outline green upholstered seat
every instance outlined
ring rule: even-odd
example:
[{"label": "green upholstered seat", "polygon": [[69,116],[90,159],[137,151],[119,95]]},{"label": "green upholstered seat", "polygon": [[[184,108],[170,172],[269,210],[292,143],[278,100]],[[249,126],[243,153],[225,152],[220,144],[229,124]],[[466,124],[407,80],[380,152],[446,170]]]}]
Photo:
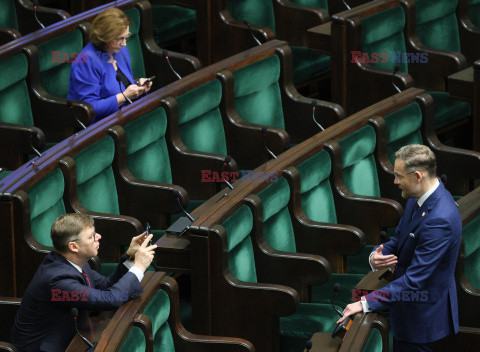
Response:
[{"label": "green upholstered seat", "polygon": [[468,5],[469,3],[469,9],[468,11],[470,20],[475,26],[480,27],[480,0],[469,0]]},{"label": "green upholstered seat", "polygon": [[0,62],[0,72],[2,72],[2,78],[0,81],[0,122],[22,125],[30,126],[34,125],[30,101],[27,85],[25,80],[28,72],[28,62],[24,54],[18,54]]},{"label": "green upholstered seat", "polygon": [[41,84],[45,91],[53,96],[65,98],[68,94],[69,90],[68,85],[69,85],[72,54],[78,54],[83,48],[83,39],[80,29],[79,29],[59,35],[39,45],[38,44],[40,78]]},{"label": "green upholstered seat", "polygon": [[30,205],[30,221],[31,231],[36,241],[45,246],[54,247],[50,235],[51,227],[55,220],[61,215],[66,213],[64,202],[63,203],[64,185],[65,185],[63,175],[60,169],[55,169],[25,191],[29,195]]},{"label": "green upholstered seat", "polygon": [[[331,168],[331,160],[328,152],[322,150],[298,165],[297,168],[300,174],[301,192],[301,199],[302,209],[308,218],[315,221],[329,223],[337,223],[337,218],[333,195],[329,179]],[[322,285],[312,287],[312,302],[325,303],[330,302],[332,292],[328,289],[333,287],[335,283],[340,283],[341,287],[337,297],[338,301],[348,305],[351,301],[352,295],[352,290],[364,276],[363,274],[340,274],[332,273],[326,283]]]},{"label": "green upholstered seat", "polygon": [[[406,53],[405,40],[403,33],[405,25],[405,15],[402,6],[398,6],[361,19],[363,44],[362,51],[370,54],[374,52],[390,53],[390,58],[385,62],[373,63],[369,65],[393,71],[396,65],[400,65],[400,71],[408,74],[408,63],[395,59],[399,53]],[[438,49],[459,51],[458,28],[456,32],[457,39],[451,38],[455,31],[447,35],[445,26],[451,22],[451,5],[440,5],[442,3],[451,1],[427,1],[421,0],[416,3],[421,14],[417,13],[417,22],[421,21],[417,32],[420,39],[424,38],[428,42],[422,42],[427,46],[431,46]],[[433,96],[435,107],[435,128],[438,129],[469,116],[471,112],[471,106],[467,103],[449,99],[447,92],[427,92]],[[443,12],[447,15],[442,16]]]},{"label": "green upholstered seat", "polygon": [[[376,141],[376,137],[373,127],[367,125],[346,136],[338,141],[342,149],[343,177],[346,187],[353,193],[365,196],[380,197],[380,190],[378,176],[374,157],[373,153],[375,149]],[[366,273],[371,270],[368,263],[368,257],[373,249],[373,245],[366,245],[362,251],[358,254],[348,258],[348,271],[351,273]]]},{"label": "green upholstered seat", "polygon": [[13,172],[8,170],[3,169],[0,173],[0,180],[4,179],[6,177]]},{"label": "green upholstered seat", "polygon": [[[152,324],[153,346],[153,350],[156,352],[174,352],[175,348],[168,320],[170,312],[170,303],[169,298],[166,292],[162,290],[158,290],[155,296],[150,301],[141,313],[148,316]],[[136,352],[145,351],[146,346],[145,337],[140,329],[134,326],[125,340],[121,350],[127,352]]]},{"label": "green upholstered seat", "polygon": [[292,3],[294,3],[308,7],[317,8],[322,8],[328,11],[328,1],[326,0],[291,0]]},{"label": "green upholstered seat", "polygon": [[[274,15],[273,2],[269,0],[228,0],[227,7],[233,18],[241,22],[245,20],[252,24],[270,28],[271,30],[275,31],[275,20]],[[306,47],[292,47],[292,53],[293,63],[292,71],[294,84],[297,84],[324,74],[330,71],[330,57],[309,52]]]},{"label": "green upholstered seat", "polygon": [[[250,236],[253,226],[253,217],[249,208],[244,204],[234,213],[222,223],[227,233],[228,267],[233,276],[242,281],[257,283],[257,279],[254,256],[253,244]],[[337,318],[328,305],[313,303],[300,303],[298,307],[297,312],[288,317],[280,317],[281,351],[289,351],[302,350],[305,343],[315,332],[322,331],[333,331],[334,324]],[[273,212],[277,208],[272,202],[268,201],[268,206],[271,210],[266,212],[265,216],[278,217]],[[284,202],[284,194],[275,199]],[[276,243],[277,247],[283,248],[285,245],[281,243]],[[288,185],[284,179],[286,187],[288,188]],[[283,189],[284,185],[279,188]]]},{"label": "green upholstered seat", "polygon": [[178,105],[179,118],[178,119],[180,137],[185,146],[193,150],[209,153],[227,155],[226,140],[221,114],[219,107],[222,94],[221,83],[217,80],[213,80],[187,92],[176,98]]},{"label": "green upholstered seat", "polygon": [[154,40],[159,44],[169,42],[178,38],[194,33],[196,30],[196,10],[174,5],[154,4],[152,6],[153,30]]},{"label": "green upholstered seat", "polygon": [[127,42],[127,47],[129,51],[130,55],[130,59],[132,72],[134,78],[146,77],[145,68],[140,40],[139,36],[140,26],[140,14],[137,8],[131,8],[133,9],[126,10],[125,13],[130,19],[132,23],[131,24],[129,29],[131,36]]},{"label": "green upholstered seat", "polygon": [[11,28],[19,30],[18,29],[18,24],[15,6],[14,0],[0,0],[0,28]]},{"label": "green upholstered seat", "polygon": [[477,289],[480,289],[480,220],[480,216],[477,216],[466,225],[463,228],[462,232],[462,236],[464,241],[465,261],[465,272],[468,282]]},{"label": "green upholstered seat", "polygon": [[280,60],[277,55],[273,55],[248,65],[237,70],[233,71],[234,81],[235,105],[237,112],[242,119],[251,123],[275,127],[285,129],[284,116],[283,112],[280,87],[278,81],[280,77]]}]

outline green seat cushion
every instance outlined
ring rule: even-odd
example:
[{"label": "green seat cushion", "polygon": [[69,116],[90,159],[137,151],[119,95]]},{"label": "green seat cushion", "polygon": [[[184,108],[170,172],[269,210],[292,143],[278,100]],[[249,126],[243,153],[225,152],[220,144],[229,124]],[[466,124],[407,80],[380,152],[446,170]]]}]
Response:
[{"label": "green seat cushion", "polygon": [[[377,329],[373,329],[369,335],[362,350],[362,352],[382,352],[383,350],[383,345],[381,333]],[[392,346],[392,344],[389,345]]]},{"label": "green seat cushion", "polygon": [[464,240],[465,262],[465,273],[469,283],[476,288],[480,290],[480,220],[480,216],[476,216],[476,217],[463,227],[462,236]]},{"label": "green seat cushion", "polygon": [[315,332],[333,332],[339,317],[330,304],[306,303],[300,303],[295,313],[286,317],[280,317],[280,350],[283,352],[302,351],[305,347],[305,342],[311,338]]},{"label": "green seat cushion", "polygon": [[404,146],[411,144],[423,144],[422,136],[420,131],[422,123],[422,112],[419,105],[415,102],[384,116],[387,132],[387,151],[390,162],[394,164],[395,160],[394,153]]},{"label": "green seat cushion", "polygon": [[280,60],[277,55],[272,55],[268,57],[248,65],[237,70],[233,71],[234,81],[235,107],[240,117],[245,121],[259,125],[272,126],[285,129],[280,88],[278,83],[281,69],[280,64]]},{"label": "green seat cushion", "polygon": [[141,329],[137,327],[133,327],[130,332],[127,336],[120,350],[122,352],[142,352],[146,351],[146,340],[144,335]]},{"label": "green seat cushion", "polygon": [[132,23],[129,28],[131,35],[127,43],[127,47],[129,51],[131,64],[132,73],[134,78],[146,77],[145,67],[144,63],[142,50],[140,42],[139,32],[140,28],[140,15],[138,9],[132,8],[133,9],[126,10],[125,13],[130,19]]},{"label": "green seat cushion", "polygon": [[168,322],[167,322],[170,312],[170,303],[168,295],[165,291],[159,290],[142,312],[149,317],[152,323],[152,331],[154,338],[154,351],[171,352],[175,351],[173,340]]},{"label": "green seat cushion", "polygon": [[[38,45],[40,80],[42,85],[46,92],[56,97],[61,97],[65,98],[69,92],[68,84],[69,86],[71,63],[66,59],[71,59],[72,54],[79,54],[83,47],[83,38],[80,29],[77,29],[57,36],[39,45]],[[59,59],[52,60],[54,53],[60,53]]]},{"label": "green seat cushion", "polygon": [[365,245],[361,252],[355,255],[348,256],[347,261],[348,269],[348,273],[353,274],[366,274],[372,270],[369,264],[369,257],[375,245]]},{"label": "green seat cushion", "polygon": [[247,20],[250,24],[267,27],[275,31],[275,24],[273,4],[271,0],[230,0],[226,2],[228,10],[233,18],[241,22]]},{"label": "green seat cushion", "polygon": [[326,0],[291,0],[291,2],[308,7],[317,8],[317,9],[320,8],[324,9],[328,11],[328,1]]},{"label": "green seat cushion", "polygon": [[28,65],[26,57],[22,54],[18,54],[0,62],[0,72],[2,72],[2,78],[0,81],[0,122],[10,123],[14,124],[30,126],[34,125],[27,85],[25,81],[28,71]]},{"label": "green seat cushion", "polygon": [[376,141],[375,133],[373,127],[367,125],[357,130],[338,141],[342,150],[343,172],[343,177],[346,187],[353,193],[367,196],[380,197],[380,191],[377,170],[373,153],[375,149]]},{"label": "green seat cushion", "polygon": [[309,219],[316,221],[330,223],[337,223],[336,213],[333,195],[329,179],[331,168],[331,161],[328,152],[322,150],[298,165],[297,168],[300,174],[301,190],[301,200],[302,208]]},{"label": "green seat cushion", "polygon": [[331,69],[331,61],[330,56],[317,54],[312,52],[307,47],[292,46],[292,67],[294,85],[328,73]]},{"label": "green seat cushion", "polygon": [[[406,53],[405,42],[403,32],[405,25],[405,15],[401,5],[396,7],[383,11],[361,19],[362,37],[363,41],[362,52],[371,54],[375,52],[384,53],[389,53],[391,57],[397,52]],[[393,70],[396,65],[400,65],[400,72],[408,72],[408,67],[406,62],[397,63],[395,60],[379,60],[379,63],[371,63],[370,65],[384,69]]]},{"label": "green seat cushion", "polygon": [[4,169],[1,173],[0,171],[0,180],[4,179],[6,177],[13,172],[11,171],[9,171]]},{"label": "green seat cushion", "polygon": [[290,188],[286,179],[282,177],[257,194],[262,201],[263,209],[263,235],[269,246],[279,251],[292,252],[296,252],[296,247],[293,227],[288,206],[290,195]]},{"label": "green seat cushion", "polygon": [[179,116],[178,120],[180,137],[185,145],[190,149],[208,153],[222,154],[227,155],[225,132],[219,107],[222,95],[221,83],[217,80],[213,80],[183,94],[177,98]]},{"label": "green seat cushion", "polygon": [[471,21],[476,27],[480,27],[480,0],[469,0],[468,5],[469,3],[469,10],[468,8],[469,17]]},{"label": "green seat cushion", "polygon": [[166,5],[158,4],[156,5],[152,5],[153,29],[154,40],[158,43],[164,43],[181,37],[196,32],[196,10],[174,5]]},{"label": "green seat cushion", "polygon": [[225,228],[227,235],[228,265],[233,276],[242,281],[249,282],[257,282],[257,279],[252,241],[250,236],[253,226],[253,216],[248,206],[243,205],[221,224]]},{"label": "green seat cushion", "polygon": [[[14,0],[0,0],[0,28],[9,28],[18,29],[17,15],[16,14],[15,4]],[[6,71],[1,71],[4,72]]]},{"label": "green seat cushion", "polygon": [[53,247],[50,235],[51,227],[55,220],[61,215],[66,214],[65,206],[63,201],[64,187],[64,180],[63,175],[59,168],[46,175],[28,189],[26,191],[29,197],[30,203],[30,219],[31,231],[35,239],[41,244],[46,246]]},{"label": "green seat cushion", "polygon": [[353,302],[353,297],[354,291],[352,291],[360,281],[364,278],[365,274],[358,274],[332,273],[326,282],[321,285],[312,286],[311,302],[315,303],[330,304],[333,293],[333,288],[336,283],[339,283],[341,287],[335,299],[336,304],[343,307]]},{"label": "green seat cushion", "polygon": [[73,157],[76,164],[77,178],[77,186],[78,198],[80,202],[85,208],[93,211],[114,214],[119,214],[119,207],[116,186],[112,166],[114,154],[114,144],[113,140],[109,135],[99,141],[89,146]]},{"label": "green seat cushion", "polygon": [[455,100],[449,98],[449,93],[447,92],[428,91],[427,93],[431,95],[434,101],[435,109],[435,128],[438,129],[448,125],[465,118],[471,115],[471,105],[468,103]]},{"label": "green seat cushion", "polygon": [[443,50],[460,52],[460,40],[457,20],[455,12],[459,0],[416,0],[417,11],[416,12],[416,32],[421,42],[428,47],[434,48],[439,50]]},{"label": "green seat cushion", "polygon": [[132,174],[139,179],[149,181],[172,184],[172,177],[169,156],[165,138],[167,119],[164,108],[157,108],[125,125],[124,128],[126,135],[126,143],[127,165]]}]

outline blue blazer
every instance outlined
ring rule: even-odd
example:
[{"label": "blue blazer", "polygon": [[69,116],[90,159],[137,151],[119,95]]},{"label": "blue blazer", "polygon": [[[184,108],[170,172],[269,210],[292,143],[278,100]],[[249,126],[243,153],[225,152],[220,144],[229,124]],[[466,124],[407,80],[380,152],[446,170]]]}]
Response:
[{"label": "blue blazer", "polygon": [[394,273],[394,280],[380,290],[373,292],[366,296],[370,308],[375,311],[390,306],[390,318],[393,334],[397,339],[414,343],[430,343],[453,333],[457,333],[459,325],[458,316],[457,295],[454,274],[461,239],[462,223],[458,209],[451,195],[440,182],[439,187],[427,199],[417,212],[413,215],[416,199],[411,198],[407,202],[404,214],[399,223],[394,236],[384,244],[383,255],[394,254],[399,258]]},{"label": "blue blazer", "polygon": [[88,317],[88,310],[105,310],[114,309],[140,294],[143,289],[136,276],[127,269],[123,263],[118,265],[115,272],[108,277],[105,277],[92,270],[87,263],[82,269],[86,272],[92,287],[88,286],[83,275],[61,255],[55,252],[50,252],[40,266],[25,293],[15,319],[14,325],[11,332],[11,342],[23,352],[45,351],[52,352],[64,352],[76,333],[71,310],[75,306],[79,311],[77,322],[79,329]]},{"label": "blue blazer", "polygon": [[[127,88],[121,83],[121,91],[116,77],[116,72],[112,63],[108,63],[110,58],[108,54],[89,43],[83,49],[76,60],[72,63],[71,67],[68,99],[83,101],[92,105],[95,113],[95,122],[119,110],[116,95]],[[127,48],[123,47],[120,52],[114,55],[118,67],[129,80],[132,85],[134,82],[130,61],[130,55]]]}]

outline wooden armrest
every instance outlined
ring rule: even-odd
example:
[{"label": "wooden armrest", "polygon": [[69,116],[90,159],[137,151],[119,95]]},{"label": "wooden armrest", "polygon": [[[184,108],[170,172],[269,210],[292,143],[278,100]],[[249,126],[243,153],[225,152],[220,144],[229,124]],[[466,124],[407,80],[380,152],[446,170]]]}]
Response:
[{"label": "wooden armrest", "polygon": [[180,321],[179,299],[178,284],[173,278],[166,277],[162,280],[161,289],[167,292],[170,300],[170,315],[168,319],[174,340],[174,343],[177,350],[188,351],[200,350],[210,352],[235,352],[254,351],[252,344],[248,341],[240,338],[220,337],[203,335],[199,335],[191,333],[185,329]]},{"label": "wooden armrest", "polygon": [[22,36],[20,32],[18,30],[10,28],[0,28],[0,46],[4,45],[12,41],[21,37]]},{"label": "wooden armrest", "polygon": [[15,352],[19,352],[19,351],[13,344],[6,342],[4,342],[0,341],[0,351]]},{"label": "wooden armrest", "polygon": [[385,352],[389,351],[389,335],[388,322],[385,317],[381,316],[380,314],[371,312],[367,314],[363,313],[358,313],[355,317],[353,322],[350,328],[344,337],[340,352],[361,352],[363,349],[372,329],[378,329],[382,338],[382,351]]},{"label": "wooden armrest", "polygon": [[19,125],[8,123],[0,122],[0,145],[2,150],[8,150],[9,153],[24,154],[35,154],[33,149],[42,150],[45,145],[45,135],[38,127]]},{"label": "wooden armrest", "polygon": [[459,31],[460,41],[460,45],[462,49],[462,53],[466,56],[468,66],[473,65],[473,62],[480,57],[480,49],[477,44],[480,36],[480,28],[476,26],[471,22],[469,12],[469,7],[468,0],[459,0],[457,7],[457,16]]},{"label": "wooden armrest", "polygon": [[[222,100],[220,106],[224,123],[227,142],[227,148],[230,154],[238,164],[240,169],[252,170],[269,160],[270,156],[265,148],[262,126],[245,121],[237,114],[235,107],[234,89],[233,74],[229,71],[224,70],[216,74],[222,85]],[[266,125],[267,129],[266,143],[270,150],[276,155],[281,154],[290,144],[290,137],[286,131],[276,127]]]},{"label": "wooden armrest", "polygon": [[275,12],[276,34],[277,37],[282,39],[288,41],[290,45],[307,46],[307,30],[324,23],[330,21],[330,15],[326,9],[308,7],[294,3],[288,0],[275,0],[274,3]]},{"label": "wooden armrest", "polygon": [[334,195],[337,212],[337,216],[339,223],[352,225],[360,228],[365,232],[367,244],[376,244],[380,243],[379,233],[381,228],[393,227],[397,225],[403,213],[403,207],[396,201],[390,199],[357,195],[348,190],[344,183],[342,175],[342,163],[340,145],[336,142],[330,141],[325,143],[325,149],[329,152],[333,164],[331,176],[331,182],[334,187]]}]

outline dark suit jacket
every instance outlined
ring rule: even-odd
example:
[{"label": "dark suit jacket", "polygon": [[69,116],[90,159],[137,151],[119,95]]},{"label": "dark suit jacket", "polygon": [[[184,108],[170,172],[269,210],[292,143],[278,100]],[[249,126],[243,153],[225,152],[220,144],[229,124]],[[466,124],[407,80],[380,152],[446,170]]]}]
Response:
[{"label": "dark suit jacket", "polygon": [[108,277],[104,277],[91,269],[87,263],[82,269],[87,273],[92,287],[88,286],[83,275],[61,255],[55,252],[50,252],[40,266],[25,293],[15,319],[11,334],[11,342],[23,352],[44,351],[64,352],[70,342],[76,333],[71,310],[75,306],[80,312],[77,321],[79,328],[88,317],[88,310],[107,310],[117,308],[125,302],[139,295],[143,290],[138,278],[125,267],[122,263],[118,265],[115,272]]},{"label": "dark suit jacket", "polygon": [[[92,43],[88,43],[81,52],[78,59],[73,62],[71,67],[68,99],[83,101],[92,105],[95,113],[95,122],[119,110],[116,94],[120,93],[127,88],[121,83],[122,90],[116,78],[117,73],[114,68],[112,63],[109,63],[110,57],[107,53],[97,48]],[[130,55],[127,48],[123,47],[120,52],[113,55],[117,61],[117,66],[133,85],[134,81],[130,63]]]},{"label": "dark suit jacket", "polygon": [[383,254],[395,254],[399,258],[394,274],[394,280],[380,290],[365,296],[372,311],[390,306],[390,318],[393,334],[397,339],[414,343],[427,343],[432,342],[458,331],[458,312],[456,288],[454,274],[461,238],[462,222],[456,205],[451,195],[440,182],[439,187],[428,198],[412,218],[416,198],[408,199],[404,214],[396,230],[396,234],[384,245]]}]

